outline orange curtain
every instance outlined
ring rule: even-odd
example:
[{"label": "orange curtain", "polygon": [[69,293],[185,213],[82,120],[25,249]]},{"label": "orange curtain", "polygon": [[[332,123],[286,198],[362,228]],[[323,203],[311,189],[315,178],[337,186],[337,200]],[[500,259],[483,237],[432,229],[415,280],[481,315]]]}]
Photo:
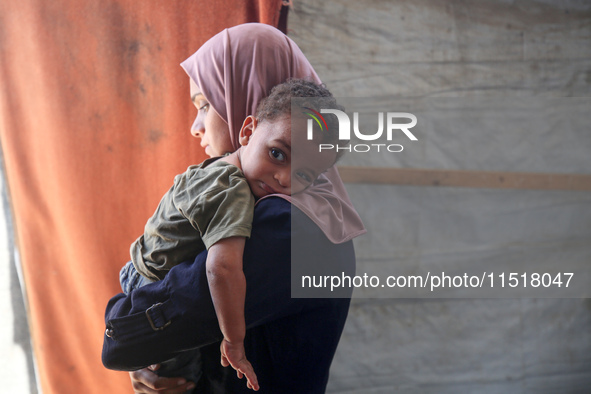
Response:
[{"label": "orange curtain", "polygon": [[179,64],[209,38],[224,28],[242,23],[257,21],[278,26],[281,0],[219,1],[183,1],[155,0],[144,2],[129,0],[16,0],[0,2],[0,139],[5,159],[5,167],[30,309],[29,320],[42,389],[45,394],[90,393],[132,393],[128,373],[107,371],[100,362],[104,326],[103,315],[108,298],[119,292],[118,271],[129,258],[129,246],[142,231],[146,220],[153,212],[161,196],[170,186],[174,175],[205,158],[199,144],[188,132],[195,112],[189,99],[189,80]]}]

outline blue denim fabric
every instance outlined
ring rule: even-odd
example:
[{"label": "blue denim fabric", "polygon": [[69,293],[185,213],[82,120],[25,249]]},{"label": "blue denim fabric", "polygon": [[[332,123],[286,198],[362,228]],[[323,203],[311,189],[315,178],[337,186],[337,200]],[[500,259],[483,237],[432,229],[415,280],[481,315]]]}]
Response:
[{"label": "blue denim fabric", "polygon": [[143,276],[137,271],[135,267],[130,260],[121,270],[119,276],[121,287],[124,293],[127,295],[133,290],[145,286],[145,285],[154,282],[149,279]]}]

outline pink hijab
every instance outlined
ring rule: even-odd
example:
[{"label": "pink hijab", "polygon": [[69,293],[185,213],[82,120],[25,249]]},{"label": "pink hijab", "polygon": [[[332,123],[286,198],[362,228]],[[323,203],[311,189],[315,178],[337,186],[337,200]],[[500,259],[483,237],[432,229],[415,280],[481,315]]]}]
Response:
[{"label": "pink hijab", "polygon": [[[189,76],[197,85],[214,110],[228,123],[234,148],[239,149],[238,136],[244,119],[251,114],[255,114],[258,103],[269,94],[272,87],[291,78],[301,78],[310,79],[320,83],[320,79],[298,46],[289,38],[277,29],[268,25],[257,23],[249,23],[223,30],[204,44],[200,49],[181,64]],[[276,195],[286,199],[301,210],[317,224],[331,242],[342,243],[366,232],[362,222],[351,202],[336,168],[332,167],[319,178],[312,187],[294,196]]]}]

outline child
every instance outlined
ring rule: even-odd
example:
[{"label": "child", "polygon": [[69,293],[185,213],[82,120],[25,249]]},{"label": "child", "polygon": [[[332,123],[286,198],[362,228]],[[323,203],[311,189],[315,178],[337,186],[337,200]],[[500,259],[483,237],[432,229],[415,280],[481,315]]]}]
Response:
[{"label": "child", "polygon": [[[324,86],[303,80],[294,79],[276,86],[258,107],[256,117],[250,116],[245,119],[239,135],[240,149],[224,157],[209,159],[197,166],[190,166],[186,172],[175,177],[174,185],[163,197],[155,213],[146,224],[145,231],[131,247],[132,260],[122,269],[120,278],[123,290],[127,293],[147,283],[162,279],[172,267],[195,256],[203,250],[208,249],[206,265],[210,291],[223,336],[221,345],[222,365],[231,365],[237,372],[239,378],[246,375],[248,388],[259,389],[255,373],[245,356],[243,340],[245,335],[244,304],[246,283],[242,269],[242,257],[245,240],[250,234],[255,199],[272,194],[290,195],[303,191],[323,172],[336,162],[338,154],[329,152],[318,153],[318,142],[342,145],[338,140],[337,126],[330,123],[333,117],[327,117],[328,130],[315,134],[315,140],[301,143],[306,160],[296,168],[292,168],[291,98],[302,97],[313,99],[304,106],[314,106],[313,101],[321,100],[323,108],[339,108],[331,94]],[[302,126],[293,137],[299,141],[306,133],[302,116],[294,114],[294,121],[301,120]]]}]

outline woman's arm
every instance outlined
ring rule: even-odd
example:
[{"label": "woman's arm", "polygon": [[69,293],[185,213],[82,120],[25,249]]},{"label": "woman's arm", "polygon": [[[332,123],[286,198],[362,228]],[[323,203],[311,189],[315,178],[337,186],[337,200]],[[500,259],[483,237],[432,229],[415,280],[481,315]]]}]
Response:
[{"label": "woman's arm", "polygon": [[[135,290],[128,295],[120,294],[112,298],[108,304],[105,317],[106,327],[102,354],[103,364],[108,368],[118,370],[136,370],[172,358],[181,351],[206,345],[222,339],[207,281],[206,264],[207,253],[202,253],[194,261],[181,264],[173,268],[163,280]],[[290,259],[291,205],[282,199],[271,198],[262,201],[256,206],[251,237],[247,242],[244,253],[244,271],[247,283],[245,314],[247,328],[258,325],[289,313],[298,307],[296,302],[290,298]]]},{"label": "woman's arm", "polygon": [[[292,298],[292,287],[301,286],[301,275],[354,275],[355,263],[352,243],[333,245],[312,221],[297,209],[292,213],[292,205],[280,198],[267,198],[256,205],[251,237],[245,243],[243,268],[246,279],[245,320],[247,329],[266,327],[267,323],[291,316],[297,316],[296,321],[282,327],[276,334],[288,339],[298,335],[307,337],[306,343],[314,343],[318,336],[335,338],[334,346],[325,351],[328,359],[322,363],[329,365],[345,319],[348,302],[331,302],[336,298],[350,298],[351,288],[334,289],[326,288],[306,289],[306,297],[323,297],[323,300],[308,298]],[[107,327],[103,348],[103,364],[108,368],[118,370],[135,370],[170,359],[181,351],[219,342],[222,338],[207,282],[206,267],[207,253],[203,252],[193,261],[174,267],[163,280],[135,290],[127,296],[120,294],[112,298],[107,307],[105,319]],[[299,325],[308,322],[314,325],[316,330],[302,329]],[[340,310],[338,318],[326,318],[327,314]],[[319,327],[326,330],[319,334]],[[316,310],[323,311],[316,316]],[[292,252],[292,236],[294,248]]]},{"label": "woman's arm", "polygon": [[[306,295],[320,298],[292,298],[291,290],[301,284],[301,275],[355,275],[355,262],[352,242],[335,245],[330,242],[309,218],[282,199],[271,198],[260,201],[255,210],[253,232],[245,247],[243,268],[247,281],[245,312],[247,331],[245,346],[250,359],[257,367],[257,376],[262,391],[270,393],[283,392],[325,393],[331,363],[346,319],[352,289],[343,288],[338,291],[324,288],[306,289]],[[205,270],[205,252],[194,261],[174,268],[163,282],[158,282],[134,291],[130,296],[119,295],[114,298],[107,309],[106,324],[115,319],[130,320],[136,314],[138,323],[131,321],[118,332],[132,338],[121,342],[105,337],[103,360],[106,366],[124,370],[134,369],[169,358],[174,355],[167,347],[182,348],[200,347],[204,374],[197,387],[204,392],[212,391],[211,387],[223,387],[226,392],[241,393],[251,392],[235,374],[220,365],[219,342],[222,338],[209,292]],[[132,372],[132,382],[137,393],[174,393],[187,388],[188,382],[178,387],[178,380],[171,378],[160,378],[148,369]],[[177,307],[173,322],[164,329],[156,332],[151,328],[144,330],[146,323],[145,310],[155,302],[170,302]],[[179,291],[172,298],[168,290],[186,281],[191,281],[190,292]],[[156,327],[166,324],[170,315],[151,312]]]}]

